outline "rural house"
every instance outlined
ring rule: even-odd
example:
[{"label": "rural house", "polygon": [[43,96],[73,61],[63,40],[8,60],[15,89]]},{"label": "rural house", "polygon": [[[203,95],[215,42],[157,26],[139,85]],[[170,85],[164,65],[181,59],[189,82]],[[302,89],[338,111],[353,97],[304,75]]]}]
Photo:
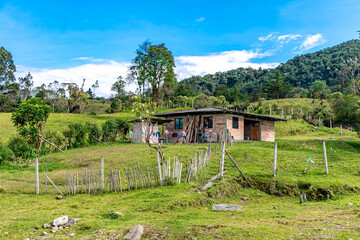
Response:
[{"label": "rural house", "polygon": [[234,141],[250,140],[255,141],[275,141],[275,121],[288,121],[285,119],[263,115],[253,114],[225,109],[217,108],[203,108],[199,109],[195,109],[180,111],[161,113],[156,114],[156,117],[163,117],[170,122],[165,124],[166,128],[165,139],[160,141],[173,142],[177,142],[180,138],[184,138],[185,142],[191,143],[194,142],[209,142],[207,141],[219,142],[226,133]]}]

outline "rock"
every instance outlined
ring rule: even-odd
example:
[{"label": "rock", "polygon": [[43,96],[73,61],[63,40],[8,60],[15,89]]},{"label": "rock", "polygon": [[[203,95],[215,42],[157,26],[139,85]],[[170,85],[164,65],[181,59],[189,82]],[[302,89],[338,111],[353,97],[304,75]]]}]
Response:
[{"label": "rock", "polygon": [[59,230],[63,229],[63,226],[59,226],[58,228]]},{"label": "rock", "polygon": [[120,212],[111,212],[107,214],[112,218],[117,218],[125,216]]},{"label": "rock", "polygon": [[302,177],[302,174],[299,174],[296,176],[301,177]]},{"label": "rock", "polygon": [[75,233],[69,233],[68,236],[75,237]]},{"label": "rock", "polygon": [[61,195],[59,195],[55,198],[58,200],[61,200],[65,198]]},{"label": "rock", "polygon": [[274,209],[278,209],[278,207],[276,206],[273,207]]},{"label": "rock", "polygon": [[262,197],[262,195],[258,193],[257,192],[257,196]]},{"label": "rock", "polygon": [[53,219],[52,225],[55,226],[65,225],[68,221],[68,216],[63,216],[58,218],[57,217],[54,221]]},{"label": "rock", "polygon": [[42,234],[42,236],[47,236],[47,232],[43,231]]},{"label": "rock", "polygon": [[348,203],[347,206],[352,206],[354,204],[352,203]]},{"label": "rock", "polygon": [[55,226],[50,230],[54,233],[58,231],[58,227],[56,226]]},{"label": "rock", "polygon": [[244,196],[240,199],[243,201],[248,201],[248,198]]},{"label": "rock", "polygon": [[227,211],[240,210],[244,207],[243,206],[227,204],[216,204],[212,206],[212,210],[217,211]]},{"label": "rock", "polygon": [[45,223],[43,226],[44,229],[49,228],[50,228],[51,225],[49,223]]},{"label": "rock", "polygon": [[140,239],[142,235],[144,230],[142,226],[140,225],[136,225],[132,227],[129,231],[124,237],[124,240],[138,240]]},{"label": "rock", "polygon": [[63,226],[65,227],[69,227],[75,224],[76,224],[76,220],[78,220],[74,218],[70,218],[68,222]]},{"label": "rock", "polygon": [[212,186],[213,186],[213,182],[211,182],[213,181],[209,182],[203,186],[202,191],[206,191],[208,189]]}]

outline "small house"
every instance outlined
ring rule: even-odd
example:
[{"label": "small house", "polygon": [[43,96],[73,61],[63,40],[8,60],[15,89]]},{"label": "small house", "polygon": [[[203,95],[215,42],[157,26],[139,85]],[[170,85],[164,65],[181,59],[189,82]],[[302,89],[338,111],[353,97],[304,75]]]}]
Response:
[{"label": "small house", "polygon": [[275,121],[287,121],[286,119],[273,117],[264,115],[246,113],[244,112],[218,108],[202,108],[200,109],[193,109],[189,110],[159,113],[155,116],[164,118],[169,121],[166,124],[166,138],[165,142],[177,142],[179,138],[184,137],[187,143],[206,142],[218,142],[224,139],[222,136],[227,135],[234,141],[241,141],[245,140],[258,141],[267,141],[271,142],[275,141]]},{"label": "small house", "polygon": [[147,143],[146,138],[149,137],[149,141],[152,145],[153,144],[159,143],[159,139],[161,135],[159,131],[159,125],[160,125],[172,122],[170,120],[154,119],[146,120],[136,119],[128,122],[133,123],[133,130],[131,134],[131,142],[134,143]]}]

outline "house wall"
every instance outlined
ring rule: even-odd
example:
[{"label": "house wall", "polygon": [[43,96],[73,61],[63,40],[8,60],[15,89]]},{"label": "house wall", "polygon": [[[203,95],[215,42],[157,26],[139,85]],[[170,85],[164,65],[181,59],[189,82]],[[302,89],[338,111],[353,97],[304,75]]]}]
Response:
[{"label": "house wall", "polygon": [[[149,130],[146,122],[134,122],[133,125],[133,130],[131,142],[134,143],[146,143],[146,137],[145,133]],[[150,143],[158,143],[159,141],[159,140],[158,136],[151,134],[150,139]],[[156,133],[157,131],[158,133],[158,124],[153,124],[150,130],[151,131]]]},{"label": "house wall", "polygon": [[274,126],[275,122],[273,121],[262,121],[261,128],[261,141],[268,141],[272,142],[275,141],[275,128]]},{"label": "house wall", "polygon": [[[243,116],[235,115],[227,115],[227,127],[230,131],[231,135],[235,141],[239,141],[244,140],[244,118]],[[239,128],[237,129],[233,128],[233,117],[237,117],[239,121],[238,126],[239,124]]]}]

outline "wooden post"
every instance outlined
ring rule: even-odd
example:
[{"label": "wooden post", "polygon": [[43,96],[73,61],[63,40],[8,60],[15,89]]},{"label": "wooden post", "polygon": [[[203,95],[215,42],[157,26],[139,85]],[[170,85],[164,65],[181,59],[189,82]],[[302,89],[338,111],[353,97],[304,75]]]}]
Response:
[{"label": "wooden post", "polygon": [[157,157],[158,167],[159,173],[160,185],[163,185],[162,178],[161,170],[160,159],[159,153],[157,150]]},{"label": "wooden post", "polygon": [[64,195],[62,193],[51,180],[46,174],[45,175],[50,182],[58,192],[62,195]]},{"label": "wooden post", "polygon": [[223,176],[224,168],[224,163],[225,147],[225,142],[224,140],[222,147],[221,163],[220,164],[220,178],[224,177]]},{"label": "wooden post", "polygon": [[323,151],[324,155],[325,167],[326,174],[329,174],[328,167],[327,157],[326,148],[326,144],[324,139],[323,142]]},{"label": "wooden post", "polygon": [[278,176],[276,175],[277,161],[277,142],[275,142],[274,149],[274,164],[273,173],[274,177]]},{"label": "wooden post", "polygon": [[343,135],[342,126],[342,124],[340,124],[340,134]]},{"label": "wooden post", "polygon": [[38,159],[36,156],[35,160],[35,164],[36,180],[36,195],[40,194],[39,193],[39,168],[38,163]]},{"label": "wooden post", "polygon": [[330,116],[330,129],[332,132],[332,121]]},{"label": "wooden post", "polygon": [[46,175],[45,169],[44,171],[44,184],[45,190],[45,194],[47,194],[47,180],[45,175]]},{"label": "wooden post", "polygon": [[253,188],[253,187],[249,181],[238,166],[234,160],[229,153],[225,150],[225,151],[227,155],[233,163],[240,173],[244,179],[248,183],[251,188]]},{"label": "wooden post", "polygon": [[319,129],[321,126],[321,119],[319,115]]},{"label": "wooden post", "polygon": [[102,155],[101,158],[101,166],[100,179],[101,183],[100,181],[101,187],[101,193],[105,192],[104,191],[104,159]]}]

